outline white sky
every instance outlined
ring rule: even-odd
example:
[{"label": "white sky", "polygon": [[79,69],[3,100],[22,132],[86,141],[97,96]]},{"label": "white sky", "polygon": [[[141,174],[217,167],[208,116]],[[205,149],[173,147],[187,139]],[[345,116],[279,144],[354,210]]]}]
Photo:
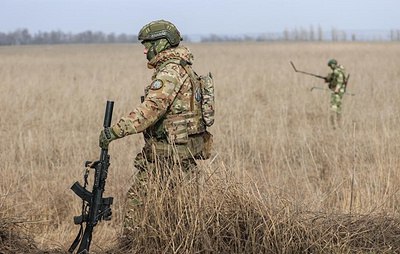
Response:
[{"label": "white sky", "polygon": [[30,32],[58,30],[75,33],[88,30],[119,33],[136,34],[144,24],[157,19],[165,19],[174,22],[183,35],[206,35],[211,33],[228,35],[249,34],[255,34],[269,32],[281,32],[286,29],[317,27],[321,26],[325,31],[334,28],[345,30],[383,30],[400,29],[400,0],[165,0],[161,1],[117,0],[0,0],[0,32],[9,32],[19,28],[28,28]]}]

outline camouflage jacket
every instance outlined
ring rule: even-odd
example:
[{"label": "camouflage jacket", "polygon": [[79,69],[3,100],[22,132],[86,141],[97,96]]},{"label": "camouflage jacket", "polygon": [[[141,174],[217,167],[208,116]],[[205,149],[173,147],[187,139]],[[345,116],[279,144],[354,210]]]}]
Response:
[{"label": "camouflage jacket", "polygon": [[329,88],[333,91],[336,89],[345,89],[346,80],[346,76],[344,67],[341,65],[339,65],[335,67],[331,73],[327,75],[326,80],[329,84],[328,83]]},{"label": "camouflage jacket", "polygon": [[188,135],[200,133],[205,131],[204,124],[201,119],[201,91],[197,89],[188,72],[193,72],[191,65],[193,61],[193,56],[187,47],[179,46],[179,47],[168,49],[159,53],[148,63],[148,67],[155,70],[150,84],[145,89],[145,94],[144,101],[126,117],[122,117],[112,128],[117,136],[121,137],[136,133],[145,132],[145,134],[154,137],[164,139],[170,134],[179,135],[179,132],[186,132],[182,135]]}]

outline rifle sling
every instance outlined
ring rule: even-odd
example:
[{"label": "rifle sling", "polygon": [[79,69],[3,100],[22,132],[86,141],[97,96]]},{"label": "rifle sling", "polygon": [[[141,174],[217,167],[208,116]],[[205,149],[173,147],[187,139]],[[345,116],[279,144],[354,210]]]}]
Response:
[{"label": "rifle sling", "polygon": [[70,252],[68,253],[73,253],[76,248],[81,240],[82,240],[83,226],[81,222],[80,227],[80,229],[77,236],[76,237],[74,241],[70,247],[68,251]]}]

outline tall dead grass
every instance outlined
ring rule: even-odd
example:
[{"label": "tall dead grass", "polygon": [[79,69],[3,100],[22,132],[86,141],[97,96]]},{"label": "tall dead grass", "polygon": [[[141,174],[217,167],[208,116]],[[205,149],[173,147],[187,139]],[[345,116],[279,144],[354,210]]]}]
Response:
[{"label": "tall dead grass", "polygon": [[[190,184],[148,200],[148,211],[142,214],[144,222],[133,239],[133,251],[178,253],[202,251],[207,252],[294,253],[299,252],[397,252],[400,248],[400,242],[393,236],[398,235],[399,195],[399,118],[398,103],[400,95],[399,44],[327,43],[270,44],[259,43],[241,44],[189,44],[195,56],[195,67],[198,73],[212,71],[216,81],[217,114],[216,124],[211,129],[215,139],[214,161],[200,164],[207,178],[200,192]],[[72,223],[72,217],[80,213],[80,202],[69,189],[74,181],[82,179],[83,161],[99,157],[98,136],[102,124],[105,100],[115,100],[114,120],[127,113],[137,105],[144,86],[150,81],[151,72],[145,68],[146,60],[139,45],[48,46],[0,47],[0,120],[2,141],[0,147],[0,219],[16,217],[29,222],[22,225],[41,249],[67,250],[78,230]],[[113,220],[96,226],[92,249],[98,252],[113,250],[121,230],[126,192],[134,180],[133,157],[142,147],[142,137],[136,135],[111,143],[111,164],[106,192],[115,198]],[[328,73],[327,60],[334,57],[352,73],[348,90],[358,95],[344,98],[343,124],[341,129],[332,130],[328,123],[329,94],[319,91],[309,91],[310,86],[323,85],[320,81],[294,72],[289,64],[290,59],[300,69],[320,74]]]}]

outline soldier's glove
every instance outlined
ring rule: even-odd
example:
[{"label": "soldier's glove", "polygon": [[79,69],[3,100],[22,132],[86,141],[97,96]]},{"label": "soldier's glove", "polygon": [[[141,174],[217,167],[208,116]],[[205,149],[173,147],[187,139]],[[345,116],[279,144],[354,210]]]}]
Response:
[{"label": "soldier's glove", "polygon": [[114,132],[112,128],[110,127],[108,127],[106,128],[100,132],[99,141],[99,146],[103,149],[108,149],[108,146],[110,142],[114,140],[119,138]]}]

